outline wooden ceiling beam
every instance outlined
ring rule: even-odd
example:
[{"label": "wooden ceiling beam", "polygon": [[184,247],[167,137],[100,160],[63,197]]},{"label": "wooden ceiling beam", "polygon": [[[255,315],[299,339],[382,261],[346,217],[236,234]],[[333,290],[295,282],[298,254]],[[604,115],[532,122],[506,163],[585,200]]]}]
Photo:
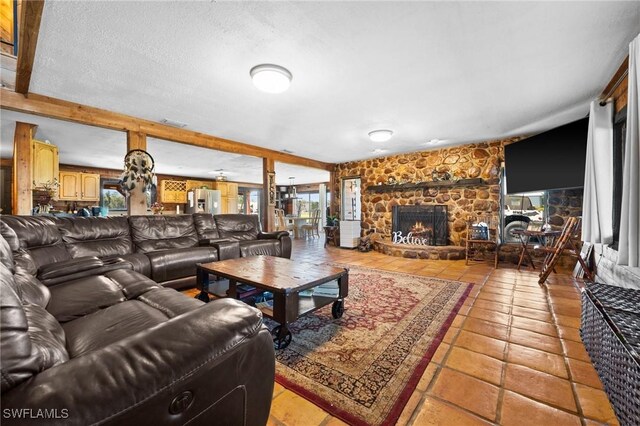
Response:
[{"label": "wooden ceiling beam", "polygon": [[0,92],[0,107],[4,109],[47,117],[115,130],[140,132],[148,136],[171,141],[215,150],[271,159],[275,161],[331,171],[335,166],[331,163],[323,162],[282,152],[217,137],[189,130],[176,128],[147,120],[67,101],[31,93],[26,96],[22,94],[3,89]]},{"label": "wooden ceiling beam", "polygon": [[44,4],[44,0],[29,0],[22,2],[19,24],[17,70],[16,74],[15,91],[24,94],[28,94],[33,67],[40,26]]}]

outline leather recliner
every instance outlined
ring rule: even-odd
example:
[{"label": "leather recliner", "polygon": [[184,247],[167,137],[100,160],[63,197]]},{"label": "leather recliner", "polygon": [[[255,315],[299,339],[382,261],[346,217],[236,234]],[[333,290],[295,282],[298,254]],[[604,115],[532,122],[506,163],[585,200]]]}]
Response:
[{"label": "leather recliner", "polygon": [[[107,262],[109,269],[104,271],[105,262],[95,256],[81,256],[73,260],[54,230],[56,224],[49,218],[36,218],[34,222],[20,222],[21,226],[34,230],[21,240],[12,229],[0,221],[0,335],[3,424],[208,424],[233,424],[262,425],[266,423],[271,403],[275,366],[273,344],[259,311],[235,300],[223,299],[206,304],[159,285],[131,268],[133,264],[123,261]],[[35,276],[42,273],[43,265],[48,277],[58,278],[45,285]],[[75,254],[86,255],[96,251],[95,247]],[[35,242],[50,243],[36,248]]]}]

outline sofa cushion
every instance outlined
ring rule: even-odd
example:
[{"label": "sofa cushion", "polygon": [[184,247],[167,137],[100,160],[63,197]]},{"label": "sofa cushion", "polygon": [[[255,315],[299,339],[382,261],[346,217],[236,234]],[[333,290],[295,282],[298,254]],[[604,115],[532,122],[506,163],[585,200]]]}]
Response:
[{"label": "sofa cushion", "polygon": [[46,308],[50,300],[51,296],[49,289],[38,280],[35,276],[18,271],[13,277],[16,283],[16,285],[20,290],[21,296],[20,296],[23,302],[40,306]]},{"label": "sofa cushion", "polygon": [[258,215],[231,214],[215,215],[214,218],[220,237],[225,238],[230,238],[234,240],[256,240],[260,231],[260,225]]},{"label": "sofa cushion", "polygon": [[104,262],[109,262],[115,259],[121,259],[128,262],[132,265],[133,270],[150,278],[151,274],[151,269],[149,259],[145,254],[141,253],[130,253],[132,254],[120,255],[103,258]]},{"label": "sofa cushion", "polygon": [[197,213],[193,215],[194,223],[199,241],[206,241],[213,240],[221,238],[220,237],[214,218],[212,214],[202,213]]},{"label": "sofa cushion", "polygon": [[133,216],[129,217],[129,222],[131,229],[131,233],[136,252],[146,253],[163,250],[194,247],[198,245],[198,238],[196,233],[192,215],[169,216],[157,215],[151,216]]},{"label": "sofa cushion", "polygon": [[39,371],[43,371],[54,366],[69,360],[69,356],[65,347],[65,334],[61,326],[51,314],[42,307],[37,305],[25,304],[23,307],[27,318],[28,326],[28,332],[32,345],[32,352],[37,352],[40,364]]},{"label": "sofa cushion", "polygon": [[51,299],[47,307],[48,311],[61,323],[67,322],[95,312],[99,310],[124,301],[126,299],[119,285],[108,277],[100,275],[101,276],[91,276],[69,281],[50,287],[51,295]]},{"label": "sofa cushion", "polygon": [[0,288],[0,345],[2,352],[0,359],[1,366],[2,388],[3,392],[36,374],[61,363],[68,361],[69,357],[65,347],[65,335],[59,323],[41,306],[23,303],[13,289],[13,277],[4,264],[0,264],[0,273],[2,277]]},{"label": "sofa cushion", "polygon": [[166,321],[167,317],[164,313],[138,300],[130,300],[101,309],[77,319],[63,324],[63,327],[67,337],[67,347],[71,357],[76,357],[91,351],[101,348]]},{"label": "sofa cushion", "polygon": [[[0,282],[0,346],[3,352],[0,358],[1,374],[1,389],[3,393],[7,390],[28,379],[39,371],[40,364],[36,352],[32,352],[32,344],[28,332],[28,321],[21,302],[9,282],[4,279]],[[6,269],[5,265],[0,264],[0,269]]]},{"label": "sofa cushion", "polygon": [[257,240],[253,241],[239,241],[241,256],[244,257],[255,256],[259,255],[280,256],[281,254],[281,243],[277,240]]},{"label": "sofa cushion", "polygon": [[118,255],[125,255],[133,252],[133,245],[130,234],[129,225],[127,217],[78,217],[74,218],[60,218],[57,223],[60,233],[68,251],[75,258],[89,256],[95,256],[100,258]]},{"label": "sofa cushion", "polygon": [[151,278],[157,282],[162,282],[196,275],[196,263],[205,263],[217,261],[217,250],[213,247],[193,247],[189,248],[158,251],[147,253],[151,264]]},{"label": "sofa cushion", "polygon": [[46,264],[68,260],[71,256],[65,247],[58,229],[55,218],[46,216],[2,216],[0,219],[11,228],[16,234],[20,243],[20,248],[28,250],[30,255],[34,262],[36,268]]}]

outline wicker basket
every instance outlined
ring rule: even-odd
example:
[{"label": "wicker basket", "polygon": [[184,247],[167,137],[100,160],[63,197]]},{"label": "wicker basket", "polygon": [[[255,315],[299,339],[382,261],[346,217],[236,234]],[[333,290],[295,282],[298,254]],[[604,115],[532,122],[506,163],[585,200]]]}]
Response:
[{"label": "wicker basket", "polygon": [[582,314],[581,337],[612,404],[619,421],[624,425],[640,425],[640,318],[639,309],[640,291],[595,283],[587,284],[587,288],[582,295]]}]

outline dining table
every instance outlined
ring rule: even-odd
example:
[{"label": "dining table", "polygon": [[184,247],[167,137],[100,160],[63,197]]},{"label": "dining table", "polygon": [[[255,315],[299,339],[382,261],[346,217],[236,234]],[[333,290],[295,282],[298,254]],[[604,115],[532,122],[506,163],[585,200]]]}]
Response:
[{"label": "dining table", "polygon": [[288,225],[293,223],[293,230],[294,238],[300,238],[301,230],[301,226],[306,223],[308,223],[310,219],[309,217],[291,216],[285,216],[284,218]]}]

